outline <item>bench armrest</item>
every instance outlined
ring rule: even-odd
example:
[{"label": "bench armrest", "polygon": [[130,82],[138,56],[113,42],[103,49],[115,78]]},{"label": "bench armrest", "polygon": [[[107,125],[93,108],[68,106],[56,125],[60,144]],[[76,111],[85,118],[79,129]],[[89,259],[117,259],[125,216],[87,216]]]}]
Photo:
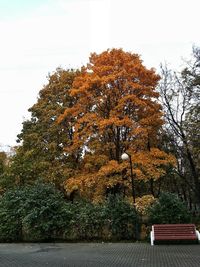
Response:
[{"label": "bench armrest", "polygon": [[196,234],[199,242],[200,242],[200,234],[198,230],[196,230]]},{"label": "bench armrest", "polygon": [[154,235],[154,228],[152,225],[152,231],[150,233],[150,238],[151,244],[153,247],[155,238]]}]

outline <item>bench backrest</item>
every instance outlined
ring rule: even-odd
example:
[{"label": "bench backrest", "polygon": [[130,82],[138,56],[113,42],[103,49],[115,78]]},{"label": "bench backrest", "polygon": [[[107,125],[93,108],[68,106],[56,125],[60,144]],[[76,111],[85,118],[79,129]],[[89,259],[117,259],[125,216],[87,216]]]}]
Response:
[{"label": "bench backrest", "polygon": [[197,239],[196,230],[196,228],[194,224],[155,224],[157,225],[153,225],[154,231],[154,236],[155,240],[166,239]]}]

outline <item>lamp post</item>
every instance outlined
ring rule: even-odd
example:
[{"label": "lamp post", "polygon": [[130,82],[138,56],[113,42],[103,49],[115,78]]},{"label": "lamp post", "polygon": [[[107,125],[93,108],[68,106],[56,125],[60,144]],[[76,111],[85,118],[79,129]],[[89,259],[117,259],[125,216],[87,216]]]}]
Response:
[{"label": "lamp post", "polygon": [[[129,160],[130,165],[131,177],[132,192],[133,204],[134,209],[137,216],[137,211],[135,205],[135,201],[136,197],[135,192],[135,185],[134,181],[133,168],[131,156],[129,153],[125,152],[121,155],[121,159],[124,160]],[[138,226],[139,228],[137,219],[136,217],[135,224],[135,237],[137,241],[139,238],[139,231]]]},{"label": "lamp post", "polygon": [[121,157],[122,160],[129,160],[130,165],[131,177],[132,192],[132,196],[134,205],[135,205],[135,185],[134,180],[133,169],[131,155],[126,152],[122,154]]}]

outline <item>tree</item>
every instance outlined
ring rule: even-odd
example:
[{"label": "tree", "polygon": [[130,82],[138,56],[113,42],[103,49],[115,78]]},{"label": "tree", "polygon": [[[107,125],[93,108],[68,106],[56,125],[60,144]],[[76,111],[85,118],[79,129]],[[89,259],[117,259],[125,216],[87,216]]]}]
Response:
[{"label": "tree", "polygon": [[[0,153],[0,194],[6,191],[8,188],[13,187],[14,183],[14,181],[10,175],[10,167],[11,161],[14,151],[15,148],[13,147],[4,147]],[[5,150],[4,152],[3,150],[4,148]]]},{"label": "tree", "polygon": [[57,118],[67,107],[71,107],[74,103],[73,97],[69,95],[69,90],[78,71],[74,70],[64,70],[59,68],[48,77],[48,84],[40,91],[38,101],[29,110],[31,113],[31,119],[24,122],[22,131],[18,136],[18,142],[22,142],[18,148],[14,157],[11,168],[12,169],[12,173],[17,181],[22,184],[35,181],[39,178],[47,181],[54,182],[59,187],[62,185],[63,177],[67,177],[69,172],[73,166],[75,160],[65,153],[64,149],[72,137],[72,130],[70,124],[65,120],[60,124],[57,123]]},{"label": "tree", "polygon": [[2,151],[0,151],[0,177],[4,172],[6,167],[6,163],[7,157],[6,152]]},{"label": "tree", "polygon": [[2,151],[0,151],[0,194],[3,191],[4,177],[7,167],[7,156],[6,152]]},{"label": "tree", "polygon": [[189,202],[198,203],[200,206],[200,189],[199,168],[200,164],[199,152],[200,128],[199,107],[200,93],[199,95],[200,81],[200,48],[193,48],[193,57],[191,61],[186,63],[187,64],[180,74],[174,72],[166,67],[162,67],[162,79],[159,88],[165,112],[165,118],[167,123],[165,127],[167,145],[169,150],[176,156],[177,163],[177,167],[175,175],[175,183],[177,183],[177,174],[181,182],[178,182],[177,189],[185,199]]},{"label": "tree", "polygon": [[58,119],[61,124],[64,120],[71,121],[73,132],[73,137],[65,150],[68,155],[79,155],[79,162],[75,175],[66,180],[65,186],[67,191],[72,192],[78,189],[81,195],[97,200],[102,198],[103,195],[111,189],[120,190],[125,187],[130,188],[130,180],[123,180],[121,172],[125,169],[129,170],[128,163],[121,163],[121,154],[125,151],[129,152],[132,156],[134,167],[134,173],[138,180],[142,179],[147,181],[160,178],[165,172],[165,165],[173,162],[173,158],[157,148],[158,140],[158,132],[163,123],[161,107],[157,100],[159,94],[154,90],[160,78],[153,69],[148,70],[143,64],[138,55],[129,53],[119,49],[111,49],[100,54],[92,53],[88,65],[82,68],[80,75],[75,78],[72,89],[70,91],[70,96],[75,98],[75,103],[72,107],[68,107]]}]

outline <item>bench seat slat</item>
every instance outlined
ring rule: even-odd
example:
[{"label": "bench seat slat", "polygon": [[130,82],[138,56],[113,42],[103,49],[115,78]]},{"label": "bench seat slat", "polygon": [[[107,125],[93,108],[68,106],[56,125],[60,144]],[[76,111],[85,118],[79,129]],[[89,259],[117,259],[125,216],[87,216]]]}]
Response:
[{"label": "bench seat slat", "polygon": [[186,238],[182,237],[178,238],[166,238],[163,237],[155,239],[155,241],[162,240],[167,240],[165,241],[174,240],[180,241],[178,240],[196,240],[196,238]]},{"label": "bench seat slat", "polygon": [[194,232],[156,232],[156,236],[157,234],[170,235],[168,234],[175,235],[193,235],[196,233]]},{"label": "bench seat slat", "polygon": [[161,236],[163,237],[158,237],[154,240],[197,240],[197,238],[195,237],[185,237],[181,236],[177,237],[165,237]]}]

